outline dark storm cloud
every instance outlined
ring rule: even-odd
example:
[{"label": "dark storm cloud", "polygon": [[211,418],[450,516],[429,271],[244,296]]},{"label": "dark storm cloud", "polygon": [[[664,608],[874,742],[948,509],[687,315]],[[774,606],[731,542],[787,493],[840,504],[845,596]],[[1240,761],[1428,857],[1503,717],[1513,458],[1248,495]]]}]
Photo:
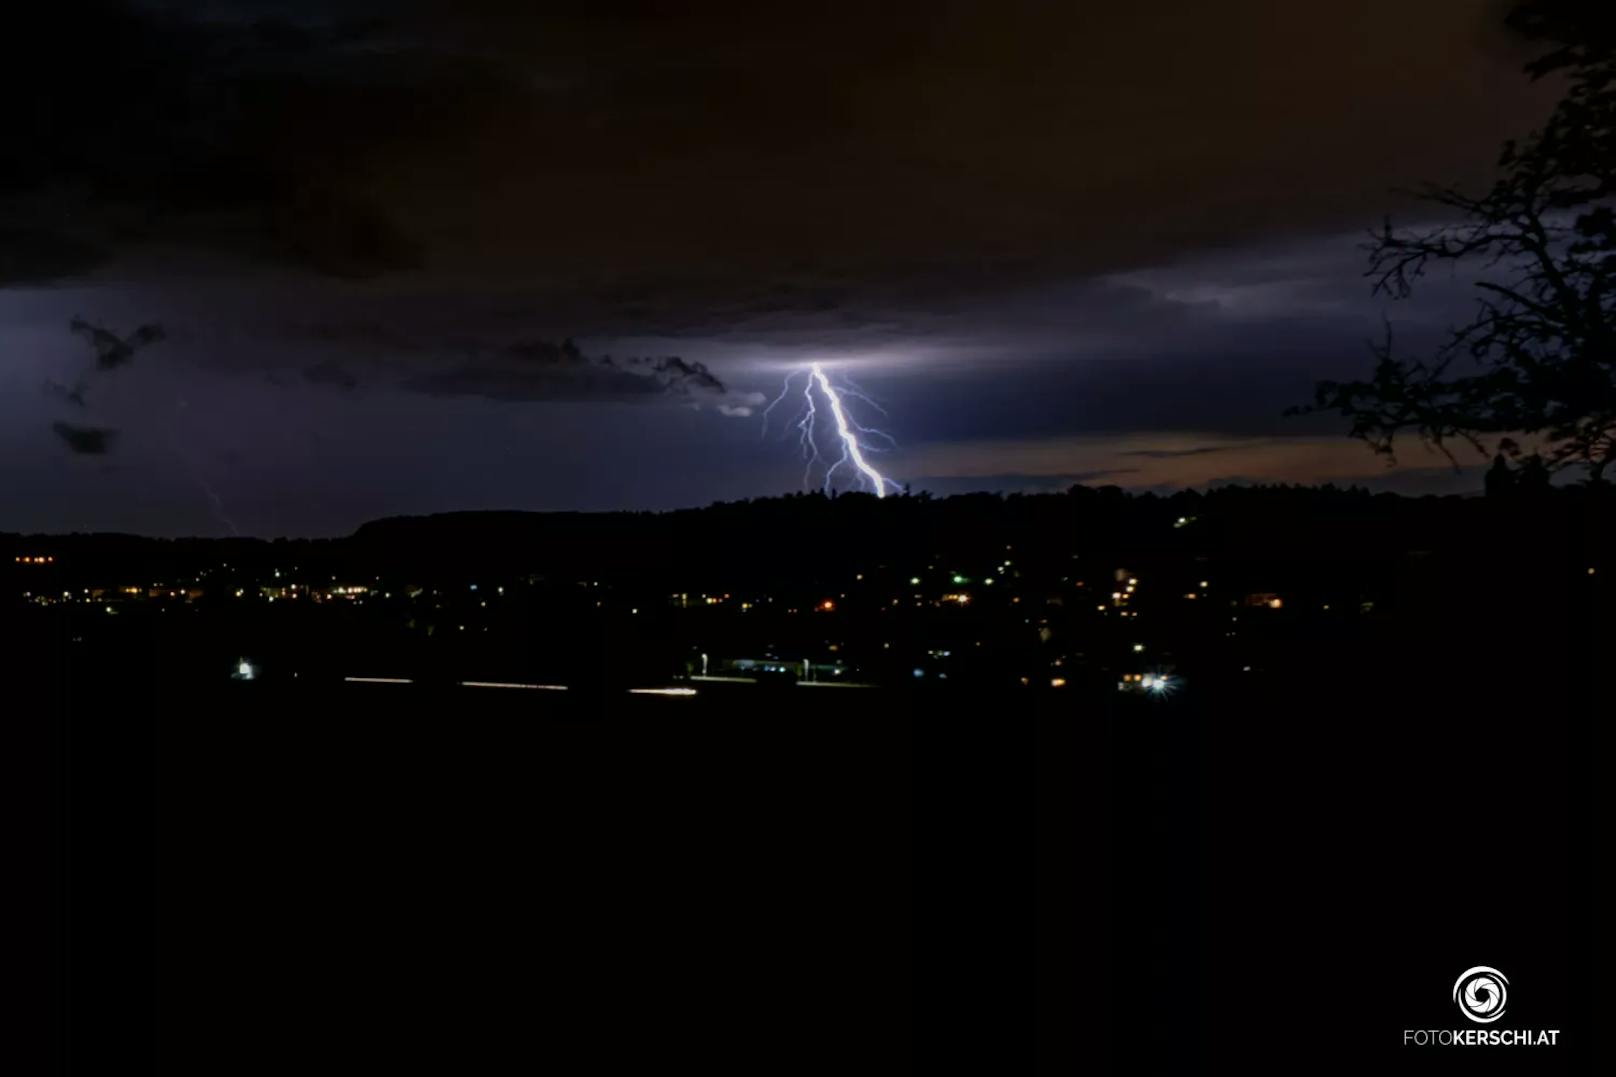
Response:
[{"label": "dark storm cloud", "polygon": [[[1326,417],[1281,418],[1320,378],[1360,376],[1377,329],[1351,236],[1399,206],[1389,188],[1485,178],[1501,140],[1532,126],[1555,87],[1522,80],[1519,53],[1495,31],[1499,5],[1479,0],[1071,4],[1032,2],[521,4],[500,0],[230,0],[193,4],[88,2],[21,6],[0,18],[0,306],[14,391],[2,430],[32,430],[34,457],[14,456],[1,478],[74,525],[126,515],[150,530],[213,509],[145,423],[172,440],[269,533],[345,530],[369,515],[459,507],[665,507],[782,489],[801,475],[793,449],[712,414],[748,416],[788,367],[819,357],[838,365],[891,409],[893,475],[964,489],[1026,482],[1201,483],[1230,474],[1293,481],[1376,470]],[[87,355],[55,337],[75,310],[116,329],[161,319],[173,333],[159,354],[89,380],[92,412],[70,398]],[[65,417],[127,431],[116,485],[63,454],[33,410],[48,403]],[[1412,348],[1457,309],[1432,281],[1397,327]],[[682,356],[674,361],[554,361],[509,346],[571,335],[585,355]],[[480,466],[526,450],[534,462],[562,458],[587,436],[593,452],[576,468]],[[510,402],[596,401],[598,408],[505,407]],[[28,391],[52,378],[66,404]]]},{"label": "dark storm cloud", "polygon": [[667,384],[681,392],[704,391],[722,394],[727,391],[723,383],[701,362],[688,361],[678,357],[667,357],[653,360],[628,360],[632,364],[639,364],[647,367]]},{"label": "dark storm cloud", "polygon": [[108,256],[108,250],[71,236],[45,229],[0,225],[0,287],[80,276],[100,265]]},{"label": "dark storm cloud", "polygon": [[582,400],[624,400],[669,395],[688,398],[709,397],[716,401],[727,393],[726,387],[704,364],[675,357],[647,358],[615,358],[611,356],[586,356],[570,338],[559,341],[527,341],[488,357],[469,360],[452,368],[415,377],[405,383],[405,388],[434,395],[467,395],[507,401]]},{"label": "dark storm cloud", "polygon": [[[0,53],[0,105],[11,121],[1,152],[0,280],[55,279],[140,250],[206,251],[294,265],[324,283],[324,303],[268,285],[255,354],[320,342],[296,367],[310,384],[344,387],[387,380],[421,392],[525,401],[724,394],[707,368],[528,368],[499,344],[525,334],[654,339],[708,362],[710,344],[780,341],[837,354],[966,336],[981,341],[980,365],[1001,376],[962,397],[904,386],[927,423],[962,436],[1159,426],[1266,435],[1318,374],[1356,369],[1362,332],[1342,321],[1297,329],[1280,308],[1261,327],[1209,324],[1223,300],[1105,276],[1202,249],[1377,218],[1392,187],[1423,175],[1475,176],[1536,105],[1489,10],[1468,0],[1312,5],[1253,0],[1213,5],[853,4],[714,3],[673,8],[515,5],[495,2],[130,4],[101,1],[69,12],[43,7],[8,17]],[[1089,362],[1107,334],[1120,343],[1104,368]],[[348,291],[344,279],[380,277],[370,292]]]},{"label": "dark storm cloud", "polygon": [[38,235],[0,260],[8,279],[53,278],[93,264],[98,252],[161,243],[288,259],[324,275],[362,277],[414,268],[503,279],[646,280],[677,272],[710,279],[686,312],[625,296],[617,314],[659,331],[738,309],[762,313],[846,309],[867,292],[941,271],[958,287],[1143,265],[1177,251],[1377,215],[1390,187],[1422,175],[1474,175],[1490,163],[1497,139],[1531,113],[1489,6],[1464,0],[1317,5],[1261,0],[1216,4],[1064,5],[711,3],[670,7],[421,2],[404,6],[346,3],[131,5],[102,2],[8,14],[0,52],[0,99],[10,118],[0,161],[10,191],[0,228],[30,220]]},{"label": "dark storm cloud", "polygon": [[[78,376],[70,386],[48,378],[44,385],[45,393],[82,409],[87,408],[91,378],[123,367],[133,362],[136,352],[166,339],[166,333],[160,325],[150,323],[141,325],[126,337],[121,337],[112,331],[75,316],[69,323],[69,332],[87,343],[95,354],[95,367],[89,372]],[[74,451],[105,452],[104,448]],[[56,431],[62,437],[62,429]]]},{"label": "dark storm cloud", "polygon": [[351,197],[326,191],[293,190],[273,205],[269,230],[286,254],[316,272],[333,277],[364,278],[384,273],[416,268],[422,264],[423,249],[402,227],[378,210]]},{"label": "dark storm cloud", "polygon": [[[89,410],[88,396],[92,381],[131,364],[137,352],[166,339],[165,330],[155,323],[142,324],[125,337],[75,316],[68,324],[69,332],[89,345],[95,356],[94,366],[77,377],[71,385],[64,385],[52,379],[45,380],[44,391],[82,411]],[[72,453],[80,455],[105,455],[110,452],[119,434],[112,428],[57,421],[50,426],[54,434]]]},{"label": "dark storm cloud", "polygon": [[650,401],[661,399],[711,405],[726,414],[743,415],[756,403],[756,393],[734,392],[706,362],[677,355],[613,355],[592,347],[587,351],[571,338],[518,332],[525,327],[562,324],[562,313],[530,303],[511,304],[498,296],[463,296],[463,302],[421,302],[419,297],[381,295],[355,301],[348,319],[328,318],[317,312],[294,325],[250,323],[235,328],[252,340],[250,349],[212,349],[197,360],[224,369],[242,369],[242,363],[270,362],[270,380],[283,386],[288,380],[274,356],[282,350],[322,357],[299,368],[303,383],[340,388],[398,389],[435,396],[470,396],[507,401]]},{"label": "dark storm cloud", "polygon": [[85,273],[117,253],[155,244],[293,261],[333,276],[363,276],[416,264],[419,253],[394,222],[373,205],[357,175],[329,151],[343,124],[353,121],[356,142],[371,146],[384,132],[363,125],[362,103],[390,93],[402,103],[438,87],[415,72],[395,72],[384,50],[363,50],[364,32],[349,27],[254,24],[108,0],[77,4],[13,6],[0,24],[0,109],[7,135],[0,152],[0,283],[59,279]]},{"label": "dark storm cloud", "polygon": [[73,453],[84,455],[104,455],[109,452],[117,436],[117,431],[106,428],[83,426],[57,421],[52,424],[52,429],[56,436],[64,442]]},{"label": "dark storm cloud", "polygon": [[76,316],[69,324],[70,331],[85,340],[95,352],[97,369],[104,371],[114,370],[131,362],[138,350],[166,339],[161,325],[151,324],[141,325],[126,337],[121,337],[107,328],[94,325]]}]

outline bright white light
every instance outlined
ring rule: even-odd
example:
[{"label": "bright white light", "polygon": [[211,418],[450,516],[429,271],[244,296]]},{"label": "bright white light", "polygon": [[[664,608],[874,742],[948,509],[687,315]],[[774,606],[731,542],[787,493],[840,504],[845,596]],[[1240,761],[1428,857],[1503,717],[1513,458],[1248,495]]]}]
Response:
[{"label": "bright white light", "polygon": [[668,688],[634,688],[628,690],[630,694],[652,695],[674,697],[691,697],[697,695],[697,689],[685,687],[670,687]]},{"label": "bright white light", "polygon": [[367,677],[346,676],[343,681],[353,683],[392,684],[412,684],[414,680],[403,678]]},{"label": "bright white light", "polygon": [[[832,493],[834,476],[843,465],[851,465],[879,499],[885,497],[889,483],[895,488],[899,485],[880,474],[865,457],[870,443],[860,440],[861,435],[873,436],[893,446],[896,442],[885,431],[864,426],[849,414],[843,402],[843,397],[852,397],[884,414],[879,405],[851,383],[833,383],[817,361],[804,368],[800,367],[787,374],[780,394],[763,411],[763,435],[767,436],[769,415],[793,390],[793,378],[803,373],[802,404],[795,426],[804,462],[803,486],[808,487],[816,467],[823,467],[823,489],[827,495]],[[832,462],[820,454],[817,434],[819,411],[814,390],[817,386],[828,402],[842,448],[841,455]]]},{"label": "bright white light", "polygon": [[811,371],[821,390],[829,400],[840,438],[843,442],[845,455],[870,482],[878,499],[884,497],[887,480],[865,460],[861,446],[849,427],[840,397],[824,373],[819,363],[811,364]]}]

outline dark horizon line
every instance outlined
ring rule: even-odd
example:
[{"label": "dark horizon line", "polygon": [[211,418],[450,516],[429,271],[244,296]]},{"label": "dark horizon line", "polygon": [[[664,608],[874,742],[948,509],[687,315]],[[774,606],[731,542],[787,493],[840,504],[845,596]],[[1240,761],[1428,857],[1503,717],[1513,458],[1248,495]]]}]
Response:
[{"label": "dark horizon line", "polygon": [[[480,517],[580,517],[669,516],[684,513],[702,512],[724,507],[816,497],[828,501],[851,497],[876,501],[874,493],[858,490],[824,492],[798,491],[660,509],[454,509],[435,512],[394,514],[366,520],[347,533],[320,535],[157,535],[118,530],[24,531],[0,530],[0,540],[39,540],[92,537],[126,538],[162,542],[333,542],[355,538],[366,529],[389,522]],[[1065,498],[1079,490],[1095,493],[1116,491],[1106,495],[1132,502],[1148,500],[1170,502],[1176,499],[1217,497],[1227,491],[1264,492],[1308,492],[1331,495],[1414,501],[1479,499],[1485,494],[1481,489],[1464,492],[1408,494],[1390,490],[1372,490],[1360,484],[1341,485],[1328,481],[1321,483],[1232,483],[1206,489],[1185,486],[1166,493],[1156,489],[1074,483],[1066,488],[1031,491],[979,490],[938,495],[923,489],[910,494],[888,494],[887,499],[940,503],[967,498]]]}]

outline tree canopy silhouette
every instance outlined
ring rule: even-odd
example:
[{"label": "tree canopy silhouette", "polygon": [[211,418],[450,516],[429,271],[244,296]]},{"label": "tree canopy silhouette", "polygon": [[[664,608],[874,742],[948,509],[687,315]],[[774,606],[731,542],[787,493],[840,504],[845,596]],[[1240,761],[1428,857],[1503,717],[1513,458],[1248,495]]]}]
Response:
[{"label": "tree canopy silhouette", "polygon": [[1337,411],[1351,420],[1351,435],[1390,456],[1396,434],[1410,432],[1454,459],[1449,445],[1465,442],[1485,456],[1496,450],[1519,458],[1523,436],[1538,464],[1555,470],[1580,465],[1598,482],[1616,460],[1616,127],[1616,16],[1601,7],[1568,0],[1535,0],[1516,6],[1507,17],[1512,28],[1549,48],[1525,68],[1532,78],[1564,77],[1567,89],[1542,128],[1503,147],[1497,180],[1482,194],[1431,184],[1418,193],[1450,220],[1429,228],[1395,228],[1388,221],[1367,246],[1375,293],[1402,298],[1432,266],[1463,263],[1483,266],[1475,317],[1459,327],[1426,359],[1403,358],[1393,348],[1390,331],[1373,349],[1377,363],[1368,381],[1318,383],[1314,404],[1292,412]]}]

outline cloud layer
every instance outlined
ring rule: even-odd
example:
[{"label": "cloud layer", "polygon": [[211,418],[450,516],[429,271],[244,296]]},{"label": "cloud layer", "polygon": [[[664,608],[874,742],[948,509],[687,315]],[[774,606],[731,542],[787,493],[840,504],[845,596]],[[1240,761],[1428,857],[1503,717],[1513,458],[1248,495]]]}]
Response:
[{"label": "cloud layer", "polygon": [[[952,488],[1091,480],[1142,486],[1246,477],[1376,475],[1380,466],[1321,419],[1283,420],[1317,378],[1356,376],[1384,311],[1367,300],[1352,235],[1400,204],[1391,187],[1486,176],[1500,140],[1532,124],[1554,88],[1522,80],[1518,47],[1496,31],[1499,4],[1462,0],[1196,4],[892,3],[511,4],[495,0],[221,2],[202,5],[97,1],[9,12],[0,41],[0,428],[6,481],[28,523],[170,531],[215,526],[221,496],[247,530],[333,532],[374,514],[451,507],[637,507],[779,491],[801,473],[790,444],[759,440],[752,420],[794,364],[823,360],[885,403],[903,448],[882,458],[894,475]],[[1436,282],[1393,314],[1411,347],[1464,311],[1464,282]]]}]

